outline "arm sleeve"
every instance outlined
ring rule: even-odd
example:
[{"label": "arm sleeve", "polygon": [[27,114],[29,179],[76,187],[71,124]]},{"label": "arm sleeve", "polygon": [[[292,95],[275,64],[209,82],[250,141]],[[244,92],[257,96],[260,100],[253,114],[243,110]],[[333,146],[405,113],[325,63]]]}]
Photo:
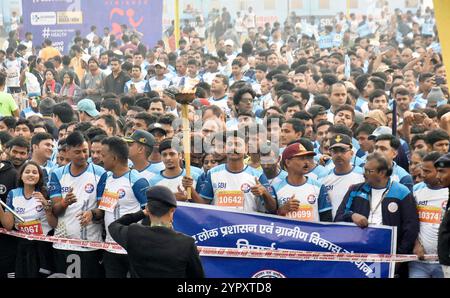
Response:
[{"label": "arm sleeve", "polygon": [[137,180],[132,187],[133,191],[134,194],[139,203],[143,206],[147,203],[146,191],[149,187],[149,184],[147,180],[143,178],[142,178],[138,180]]},{"label": "arm sleeve", "polygon": [[201,261],[199,255],[197,247],[193,241],[192,239],[192,243],[190,255],[186,270],[186,278],[204,278],[205,276]]},{"label": "arm sleeve", "polygon": [[[13,191],[10,191],[8,194],[6,202],[7,206],[13,210],[14,210],[13,201]],[[5,210],[6,212],[10,212],[6,209]]]},{"label": "arm sleeve", "polygon": [[398,251],[399,254],[409,254],[413,252],[414,245],[418,235],[420,227],[416,204],[415,199],[410,192],[407,197],[400,202],[401,206],[401,212],[402,222],[400,234],[399,236]]},{"label": "arm sleeve", "polygon": [[105,189],[107,176],[107,172],[105,172],[100,178],[100,179],[97,185],[97,199],[98,201],[101,200],[102,197]]},{"label": "arm sleeve", "polygon": [[62,198],[63,197],[62,194],[60,182],[56,173],[52,173],[51,176],[49,184],[49,195],[50,199],[58,198]]},{"label": "arm sleeve", "polygon": [[400,181],[400,183],[404,185],[412,192],[413,190],[414,183],[411,176],[409,175],[407,175],[403,177]]},{"label": "arm sleeve", "polygon": [[209,171],[206,178],[206,179],[201,190],[201,191],[200,195],[205,199],[209,200],[213,200],[214,198],[214,191],[212,185],[211,177],[211,173]]},{"label": "arm sleeve", "polygon": [[334,219],[335,222],[352,222],[352,219],[351,219],[353,212],[351,208],[352,208],[353,198],[352,193],[354,189],[352,185],[347,192],[336,213],[336,215]]},{"label": "arm sleeve", "polygon": [[320,189],[318,201],[318,209],[319,213],[324,213],[322,212],[330,211],[332,208],[328,194],[324,185],[322,185]]},{"label": "arm sleeve", "polygon": [[128,231],[129,225],[136,223],[145,218],[143,211],[141,211],[134,213],[125,215],[109,225],[108,229],[112,238],[120,245],[125,249],[127,249],[127,245]]},{"label": "arm sleeve", "polygon": [[11,112],[13,112],[19,109],[18,108],[18,107],[13,97],[11,96],[9,96],[9,104]]}]

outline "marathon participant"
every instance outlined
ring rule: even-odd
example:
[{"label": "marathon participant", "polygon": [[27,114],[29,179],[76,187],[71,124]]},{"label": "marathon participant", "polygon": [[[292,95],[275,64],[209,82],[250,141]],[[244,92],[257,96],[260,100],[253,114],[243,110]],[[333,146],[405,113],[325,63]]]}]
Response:
[{"label": "marathon participant", "polygon": [[[106,170],[87,161],[89,156],[88,143],[80,132],[74,132],[67,137],[66,142],[68,147],[67,156],[72,161],[68,165],[59,168],[54,171],[51,176],[49,186],[49,193],[53,203],[53,212],[58,219],[58,224],[55,230],[55,236],[59,237],[93,241],[102,241],[102,226],[99,222],[87,224],[85,219],[97,205],[97,194],[99,186],[100,178]],[[94,249],[76,246],[55,243],[53,246],[55,248],[56,272],[79,278],[98,278],[103,275],[100,263],[102,255],[102,251]]]},{"label": "marathon participant", "polygon": [[364,182],[364,178],[362,169],[351,164],[353,154],[351,140],[348,136],[341,134],[337,134],[334,138],[330,140],[330,148],[329,148],[335,168],[328,173],[321,181],[321,182],[325,187],[332,206],[333,213],[332,211],[333,219],[336,215],[336,212],[340,205],[347,191],[352,185]]},{"label": "marathon participant", "polygon": [[300,139],[298,142],[290,145],[284,151],[282,157],[282,162],[288,174],[286,178],[278,184],[273,186],[278,203],[278,210],[276,214],[303,221],[315,222],[324,221],[332,221],[331,205],[325,187],[317,181],[305,176],[309,169],[309,159],[312,159],[315,154],[312,144],[307,139]]},{"label": "marathon participant", "polygon": [[275,213],[276,209],[276,202],[268,190],[269,184],[263,172],[244,165],[244,159],[247,149],[244,137],[236,131],[226,135],[222,141],[225,145],[225,150],[227,157],[227,162],[212,169],[208,173],[206,181],[200,193],[202,198],[210,201],[213,205],[225,208],[236,209],[244,211],[263,212]]},{"label": "marathon participant", "polygon": [[[7,202],[8,207],[23,218],[24,222],[19,221],[9,210],[4,210],[0,205],[0,218],[2,225],[9,231],[13,229],[28,234],[47,236],[57,225],[57,219],[53,214],[46,187],[44,180],[44,174],[39,164],[29,160],[21,169],[18,175],[18,188],[11,190],[8,195]],[[15,278],[35,278],[48,276],[54,271],[52,243],[37,241],[31,241],[24,239],[18,239]]]},{"label": "marathon participant", "polygon": [[449,192],[447,188],[440,186],[439,182],[436,177],[437,173],[434,163],[443,155],[437,152],[431,152],[424,157],[421,167],[424,181],[415,185],[413,193],[417,203],[417,208],[419,216],[420,226],[419,235],[414,247],[414,253],[419,257],[419,261],[409,262],[409,278],[443,278],[444,276],[441,266],[437,262],[431,261],[423,261],[424,254],[437,254],[438,234],[438,230],[442,220],[442,215],[445,210],[449,196]]},{"label": "marathon participant", "polygon": [[[81,222],[84,225],[89,225],[93,221],[95,222],[104,219],[105,228],[124,215],[137,212],[145,205],[146,199],[145,192],[149,185],[147,180],[141,177],[138,171],[129,169],[128,164],[129,151],[127,143],[118,137],[110,137],[102,141],[102,158],[106,172],[102,175],[98,184],[97,194],[98,202],[98,207],[89,212],[85,212],[82,217]],[[103,261],[106,278],[126,278],[130,270],[128,256],[125,254],[109,251],[104,252]],[[115,243],[107,229],[106,240],[104,241]]]},{"label": "marathon participant", "polygon": [[152,165],[148,160],[153,150],[155,144],[155,140],[152,134],[146,131],[140,130],[135,130],[131,136],[123,139],[128,143],[129,149],[129,158],[133,164],[133,168],[138,171],[141,176],[147,180],[149,180],[157,174],[149,170]]},{"label": "marathon participant", "polygon": [[204,200],[198,193],[200,190],[200,184],[197,188],[197,182],[200,174],[192,169],[191,177],[186,176],[186,170],[181,167],[181,154],[177,149],[175,144],[176,140],[170,139],[166,139],[159,144],[159,149],[165,169],[150,179],[149,184],[151,187],[156,186],[164,186],[170,189],[174,193],[177,200],[180,201],[188,201],[186,189],[191,187],[191,194],[193,202],[203,204],[209,204],[211,200]]}]

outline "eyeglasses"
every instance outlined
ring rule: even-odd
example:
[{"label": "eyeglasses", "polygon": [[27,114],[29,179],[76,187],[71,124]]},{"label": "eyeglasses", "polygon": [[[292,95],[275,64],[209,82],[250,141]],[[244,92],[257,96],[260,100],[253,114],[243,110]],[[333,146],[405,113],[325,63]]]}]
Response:
[{"label": "eyeglasses", "polygon": [[352,150],[351,149],[339,148],[333,148],[329,150],[331,151],[330,152],[334,154],[343,154],[348,152]]},{"label": "eyeglasses", "polygon": [[377,170],[369,170],[364,168],[364,173],[367,174],[372,174],[377,172]]}]

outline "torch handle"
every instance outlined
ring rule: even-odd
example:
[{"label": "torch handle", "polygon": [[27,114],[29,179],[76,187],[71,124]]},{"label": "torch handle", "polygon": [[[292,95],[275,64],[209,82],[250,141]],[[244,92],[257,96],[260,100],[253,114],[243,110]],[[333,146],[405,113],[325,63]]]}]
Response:
[{"label": "torch handle", "polygon": [[[190,153],[191,149],[190,130],[190,126],[188,116],[189,111],[188,106],[187,104],[183,104],[182,107],[182,114],[183,136],[183,142],[184,156],[185,162],[186,176],[191,177],[191,159]],[[187,193],[187,200],[191,200],[192,197],[191,192],[191,188],[187,188],[189,189],[186,189]]]}]

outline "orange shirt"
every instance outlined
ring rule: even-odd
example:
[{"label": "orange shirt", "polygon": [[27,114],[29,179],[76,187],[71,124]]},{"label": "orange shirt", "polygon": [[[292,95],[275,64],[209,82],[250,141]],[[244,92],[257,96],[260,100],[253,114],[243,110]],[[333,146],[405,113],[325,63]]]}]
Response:
[{"label": "orange shirt", "polygon": [[56,56],[61,56],[61,53],[56,48],[52,47],[47,47],[43,49],[42,49],[40,53],[40,58],[44,60],[44,62],[45,62]]}]

